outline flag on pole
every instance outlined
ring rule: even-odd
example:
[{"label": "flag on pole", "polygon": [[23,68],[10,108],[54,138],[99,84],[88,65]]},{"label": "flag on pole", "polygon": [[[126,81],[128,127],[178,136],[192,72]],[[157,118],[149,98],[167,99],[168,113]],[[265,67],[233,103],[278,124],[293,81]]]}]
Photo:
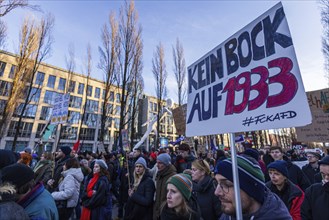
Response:
[{"label": "flag on pole", "polygon": [[78,151],[79,148],[80,142],[79,138],[75,144],[74,143],[73,149],[75,152],[79,152]]},{"label": "flag on pole", "polygon": [[211,140],[211,149],[212,151],[216,151],[218,148],[216,145],[216,141],[215,137],[212,137]]}]

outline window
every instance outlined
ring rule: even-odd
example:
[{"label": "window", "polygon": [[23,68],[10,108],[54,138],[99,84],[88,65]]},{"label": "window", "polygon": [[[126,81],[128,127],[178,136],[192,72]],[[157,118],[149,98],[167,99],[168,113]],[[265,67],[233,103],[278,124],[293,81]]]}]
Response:
[{"label": "window", "polygon": [[54,104],[54,103],[56,92],[52,91],[46,90],[44,97],[44,103],[53,104]]},{"label": "window", "polygon": [[6,63],[1,61],[0,62],[0,77],[3,76],[6,65]]},{"label": "window", "polygon": [[5,107],[5,106],[7,102],[7,100],[0,100],[0,114],[3,114]]},{"label": "window", "polygon": [[98,101],[90,100],[88,99],[86,103],[86,111],[97,112],[98,112],[98,107],[99,103]]},{"label": "window", "polygon": [[38,85],[42,86],[43,85],[45,73],[41,72],[37,72],[36,81],[35,79],[35,84]]},{"label": "window", "polygon": [[9,96],[9,92],[10,92],[12,85],[12,83],[10,82],[0,80],[0,96]]},{"label": "window", "polygon": [[113,114],[113,104],[107,104],[106,107],[106,114]]},{"label": "window", "polygon": [[61,78],[60,79],[58,86],[58,90],[64,91],[65,90],[66,80],[67,79]]},{"label": "window", "polygon": [[114,100],[114,92],[112,91],[110,92],[110,96],[109,100],[113,102]]},{"label": "window", "polygon": [[81,139],[84,140],[94,140],[95,134],[95,129],[91,128],[82,128],[81,131]]},{"label": "window", "polygon": [[87,87],[87,96],[92,96],[92,91],[93,87],[89,85]]},{"label": "window", "polygon": [[[24,149],[28,144],[28,142],[26,141],[17,141],[16,144],[16,150],[17,152],[24,151]],[[14,141],[6,141],[5,149],[8,150],[12,150],[13,142]]]},{"label": "window", "polygon": [[[20,131],[18,137],[30,137],[32,132],[33,123],[21,122],[21,128],[18,130]],[[7,136],[12,137],[14,137],[16,132],[16,129],[18,125],[18,122],[16,121],[11,121],[8,131],[8,132]]]},{"label": "window", "polygon": [[30,101],[35,102],[39,102],[41,91],[39,88],[35,88],[33,87],[30,94],[29,99]]},{"label": "window", "polygon": [[47,87],[52,88],[54,88],[56,79],[56,76],[50,75],[49,74],[48,80]]},{"label": "window", "polygon": [[114,122],[114,127],[115,129],[119,129],[120,123],[120,119],[119,118],[115,118],[114,120],[115,124]]},{"label": "window", "polygon": [[75,140],[77,137],[77,131],[78,131],[77,127],[63,126],[61,129],[61,134],[60,139],[62,139]]},{"label": "window", "polygon": [[14,117],[18,117],[23,114],[23,117],[26,118],[30,118],[34,119],[36,114],[37,109],[37,105],[34,105],[28,104],[25,109],[24,113],[22,112],[24,103],[22,103],[15,109],[14,113]]},{"label": "window", "polygon": [[66,121],[70,124],[78,124],[80,119],[80,113],[78,112],[73,111],[69,111],[68,116],[68,120]]},{"label": "window", "polygon": [[77,97],[72,95],[71,94],[70,99],[69,107],[75,108],[79,108],[80,110],[82,103],[82,99],[81,97]]},{"label": "window", "polygon": [[104,88],[102,94],[102,99],[105,99],[106,90]]},{"label": "window", "polygon": [[46,125],[46,124],[39,123],[37,129],[35,138],[36,137],[37,138],[41,138],[41,133],[44,129]]},{"label": "window", "polygon": [[83,124],[84,124],[91,127],[96,127],[97,125],[97,114],[87,113],[85,113],[85,118],[84,116]]},{"label": "window", "polygon": [[[103,140],[106,141],[110,141],[110,133],[107,128],[106,130],[105,128],[104,133]],[[99,129],[98,132],[98,141],[100,141],[101,133],[101,129]]]},{"label": "window", "polygon": [[100,88],[97,88],[96,86],[94,97],[96,98],[100,98]]},{"label": "window", "polygon": [[120,103],[120,93],[117,93],[116,96],[116,102],[119,103]]},{"label": "window", "polygon": [[76,82],[71,80],[69,84],[68,92],[74,93],[75,89]]},{"label": "window", "polygon": [[78,90],[78,94],[79,94],[83,95],[84,93],[84,84],[83,83],[79,83]]},{"label": "window", "polygon": [[17,68],[14,64],[13,66],[12,64],[11,69],[9,73],[8,77],[12,79],[14,78],[16,69]]},{"label": "window", "polygon": [[116,110],[115,114],[119,116],[120,116],[121,108],[122,107],[118,105],[117,107],[116,105]]},{"label": "window", "polygon": [[43,120],[50,120],[50,118],[52,114],[52,107],[42,106],[41,112],[40,114],[40,118],[38,119]]}]

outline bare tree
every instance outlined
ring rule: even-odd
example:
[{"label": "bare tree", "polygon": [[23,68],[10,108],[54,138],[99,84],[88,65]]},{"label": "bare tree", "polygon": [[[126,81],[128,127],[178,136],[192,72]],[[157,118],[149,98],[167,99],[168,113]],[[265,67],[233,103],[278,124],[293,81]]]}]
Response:
[{"label": "bare tree", "polygon": [[323,28],[322,45],[322,50],[324,57],[324,61],[325,77],[327,78],[328,82],[328,88],[329,86],[329,1],[327,0],[319,0],[321,9],[321,20]]},{"label": "bare tree", "polygon": [[186,68],[184,55],[184,51],[183,47],[178,38],[177,38],[176,42],[176,46],[172,48],[173,50],[174,70],[174,72],[177,84],[178,94],[178,105],[180,106],[185,102],[186,98],[186,83],[185,85],[186,79]]},{"label": "bare tree", "polygon": [[118,48],[119,44],[118,29],[118,24],[113,13],[111,13],[109,19],[110,28],[107,24],[104,25],[101,33],[102,45],[103,46],[99,47],[100,59],[98,66],[103,72],[105,80],[104,81],[105,92],[104,93],[104,101],[102,105],[101,121],[100,136],[100,141],[104,144],[105,133],[108,133],[108,127],[111,122],[111,118],[108,114],[113,111],[113,106],[110,107],[108,103],[110,99],[111,88],[115,82],[117,69],[118,69],[118,56],[116,48]]},{"label": "bare tree", "polygon": [[6,25],[1,19],[0,21],[0,49],[3,49],[7,35],[6,33],[7,29]]},{"label": "bare tree", "polygon": [[154,78],[156,82],[156,86],[157,108],[157,132],[156,143],[158,147],[160,128],[160,117],[161,117],[160,113],[162,108],[162,103],[166,96],[167,91],[166,86],[166,82],[167,76],[165,60],[164,49],[163,44],[162,46],[161,41],[157,47],[156,46],[156,50],[154,53],[152,61],[152,70]]},{"label": "bare tree", "polygon": [[[129,87],[134,77],[134,74],[136,62],[134,62],[137,48],[137,43],[141,38],[141,34],[142,30],[141,26],[138,26],[138,15],[133,1],[125,2],[125,6],[120,9],[119,22],[119,31],[120,45],[117,49],[119,65],[119,69],[117,79],[118,85],[121,89],[120,104],[120,118],[119,133],[121,135],[121,130],[125,128],[126,126],[131,120],[128,116],[129,110],[128,105],[128,100],[132,92],[132,88]],[[119,143],[122,147],[122,139],[120,135]]]},{"label": "bare tree", "polygon": [[33,95],[33,81],[36,73],[41,63],[50,55],[51,45],[53,41],[52,35],[52,31],[54,23],[54,18],[50,15],[45,16],[47,17],[41,19],[40,23],[36,23],[36,21],[26,19],[21,29],[20,36],[20,46],[17,58],[16,57],[17,69],[16,67],[13,83],[7,103],[5,108],[0,126],[5,126],[0,129],[2,137],[6,132],[10,121],[13,115],[14,111],[20,103],[18,100],[25,99],[20,110],[19,117],[13,142],[13,150],[15,150],[17,139],[20,133],[22,119],[29,104],[36,92],[35,89]]},{"label": "bare tree", "polygon": [[66,83],[65,89],[65,93],[67,93],[69,91],[74,70],[75,70],[76,63],[75,62],[75,49],[73,44],[71,43],[70,42],[68,49],[68,56],[65,56],[65,61],[68,74],[68,77]]}]

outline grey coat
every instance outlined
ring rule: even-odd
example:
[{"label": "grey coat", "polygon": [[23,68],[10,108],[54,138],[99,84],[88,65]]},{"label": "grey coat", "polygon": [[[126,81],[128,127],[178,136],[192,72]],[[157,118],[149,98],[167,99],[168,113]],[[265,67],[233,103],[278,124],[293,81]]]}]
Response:
[{"label": "grey coat", "polygon": [[63,177],[64,177],[63,181],[59,183],[59,191],[55,192],[54,191],[51,195],[53,196],[54,200],[67,200],[67,208],[75,207],[78,203],[79,198],[80,184],[82,181],[84,177],[81,168],[71,168],[67,170],[62,172]]}]

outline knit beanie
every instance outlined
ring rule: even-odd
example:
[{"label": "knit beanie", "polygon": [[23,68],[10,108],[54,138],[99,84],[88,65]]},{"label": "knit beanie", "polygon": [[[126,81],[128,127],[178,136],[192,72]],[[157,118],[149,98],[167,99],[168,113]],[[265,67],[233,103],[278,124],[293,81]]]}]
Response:
[{"label": "knit beanie", "polygon": [[61,150],[67,157],[71,152],[71,148],[68,146],[63,146],[59,148],[61,149]]},{"label": "knit beanie", "polygon": [[186,174],[176,174],[168,179],[167,184],[170,183],[174,185],[181,193],[186,200],[189,201],[192,192],[192,188],[193,182],[192,184],[191,176]]},{"label": "knit beanie", "polygon": [[278,160],[273,162],[272,162],[267,166],[268,170],[270,169],[274,169],[281,173],[283,175],[288,178],[289,174],[288,176],[287,162],[283,160]]},{"label": "knit beanie", "polygon": [[[264,202],[265,188],[265,179],[262,171],[257,161],[247,155],[237,156],[238,173],[239,177],[240,187],[244,192],[257,201],[262,204]],[[215,170],[215,174],[219,174],[223,176],[229,180],[229,181],[233,182],[232,166],[232,162],[231,158],[218,162]]]},{"label": "knit beanie", "polygon": [[30,147],[26,147],[25,149],[24,147],[24,152],[31,154],[32,153],[32,149]]},{"label": "knit beanie", "polygon": [[34,173],[32,169],[24,164],[17,163],[4,167],[2,170],[2,174],[1,178],[2,182],[9,182],[16,186],[18,188],[19,188],[30,181],[34,179]]},{"label": "knit beanie", "polygon": [[10,150],[0,149],[0,170],[5,167],[9,165],[13,164],[17,162],[17,159],[14,153]]},{"label": "knit beanie", "polygon": [[100,159],[95,159],[95,164],[97,164],[101,167],[107,170],[108,168],[108,167],[104,160]]},{"label": "knit beanie", "polygon": [[320,160],[318,164],[321,165],[321,164],[328,165],[329,165],[329,155],[326,156]]},{"label": "knit beanie", "polygon": [[139,157],[137,161],[136,161],[134,165],[136,166],[136,164],[141,164],[146,170],[147,166],[146,161],[143,157]]},{"label": "knit beanie", "polygon": [[251,148],[249,148],[245,150],[244,153],[245,154],[253,158],[257,161],[259,160],[259,154],[258,150]]},{"label": "knit beanie", "polygon": [[167,165],[171,164],[171,158],[169,154],[167,153],[161,153],[163,154],[158,155],[157,160],[164,164],[165,166],[169,166]]}]

